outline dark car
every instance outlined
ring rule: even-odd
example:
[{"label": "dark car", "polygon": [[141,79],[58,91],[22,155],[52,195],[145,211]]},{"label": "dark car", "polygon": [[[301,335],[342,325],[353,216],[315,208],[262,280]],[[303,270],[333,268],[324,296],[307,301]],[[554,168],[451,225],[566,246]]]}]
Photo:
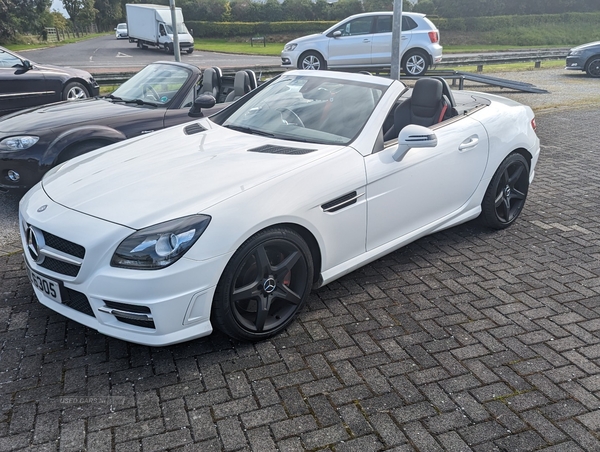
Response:
[{"label": "dark car", "polygon": [[[14,190],[25,191],[40,181],[43,175],[54,166],[74,157],[113,143],[192,120],[191,116],[214,113],[225,107],[227,102],[257,86],[255,81],[249,82],[248,74],[254,75],[253,71],[240,71],[244,78],[237,75],[222,77],[219,68],[208,68],[203,73],[198,67],[184,63],[158,61],[148,65],[108,96],[88,99],[76,102],[62,102],[21,111],[0,118],[0,191]],[[196,102],[199,95],[209,93],[213,102]]]},{"label": "dark car", "polygon": [[600,41],[588,43],[571,49],[570,50],[566,58],[566,70],[577,70],[584,71],[591,77],[600,77]]},{"label": "dark car", "polygon": [[5,114],[25,108],[66,100],[82,99],[99,95],[99,86],[90,73],[79,69],[37,64],[22,57],[0,46],[0,116]]}]

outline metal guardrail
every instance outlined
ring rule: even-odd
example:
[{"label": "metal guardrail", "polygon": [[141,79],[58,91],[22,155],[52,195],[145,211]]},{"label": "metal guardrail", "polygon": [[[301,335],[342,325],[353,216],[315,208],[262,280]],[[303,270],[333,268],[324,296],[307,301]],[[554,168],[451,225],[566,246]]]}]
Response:
[{"label": "metal guardrail", "polygon": [[[480,69],[486,64],[496,64],[547,60],[565,58],[570,49],[564,48],[558,49],[545,49],[478,54],[471,57],[463,55],[457,56],[450,54],[444,55],[443,62],[435,67],[475,65]],[[427,71],[429,75],[438,75],[452,80],[453,85],[459,84],[459,89],[463,89],[464,80],[469,80],[480,83],[504,87],[527,92],[539,93],[546,91],[529,84],[512,81],[484,75],[464,72],[459,72],[448,69],[434,70]],[[132,77],[136,72],[124,72],[120,73],[109,73],[95,74],[94,77],[100,85],[118,85]],[[279,66],[260,68],[262,75],[276,74],[284,70]],[[227,72],[233,73],[246,68],[229,68]],[[406,79],[413,79],[418,77],[402,76]],[[382,74],[388,71],[381,71]]]}]

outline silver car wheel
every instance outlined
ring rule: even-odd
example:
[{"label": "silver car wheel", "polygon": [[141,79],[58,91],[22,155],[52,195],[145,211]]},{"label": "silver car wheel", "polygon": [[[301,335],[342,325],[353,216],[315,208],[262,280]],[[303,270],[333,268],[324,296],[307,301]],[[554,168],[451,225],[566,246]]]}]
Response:
[{"label": "silver car wheel", "polygon": [[62,95],[62,99],[70,101],[84,99],[88,98],[90,94],[87,90],[81,83],[77,82],[70,82],[63,91]]},{"label": "silver car wheel", "polygon": [[321,68],[321,62],[318,56],[314,54],[308,54],[302,59],[301,68],[301,69],[310,70],[320,70]]},{"label": "silver car wheel", "polygon": [[418,75],[422,75],[425,71],[427,67],[427,63],[424,57],[420,53],[416,53],[408,56],[405,63],[405,71],[407,74],[416,76]]}]

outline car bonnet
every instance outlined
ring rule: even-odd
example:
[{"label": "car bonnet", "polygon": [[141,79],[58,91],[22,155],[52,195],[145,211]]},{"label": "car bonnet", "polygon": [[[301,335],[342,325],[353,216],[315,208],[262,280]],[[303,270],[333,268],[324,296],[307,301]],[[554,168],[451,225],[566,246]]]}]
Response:
[{"label": "car bonnet", "polygon": [[59,102],[17,112],[0,119],[0,133],[6,134],[23,133],[40,134],[41,131],[48,130],[70,129],[76,126],[90,121],[98,125],[106,123],[99,121],[105,118],[110,119],[114,123],[118,117],[122,121],[125,116],[139,113],[140,109],[136,108],[131,108],[132,104],[113,103],[98,99],[86,99],[84,100]]},{"label": "car bonnet", "polygon": [[[316,160],[343,147],[327,146],[278,140],[237,132],[213,125],[213,130],[187,135],[185,131],[191,124],[186,124],[109,146],[69,161],[43,179],[43,188],[51,199],[68,208],[96,217],[137,229],[187,215],[206,212],[209,207]],[[267,144],[312,150],[299,155],[279,154],[254,151]],[[203,125],[211,127],[206,120]]]}]

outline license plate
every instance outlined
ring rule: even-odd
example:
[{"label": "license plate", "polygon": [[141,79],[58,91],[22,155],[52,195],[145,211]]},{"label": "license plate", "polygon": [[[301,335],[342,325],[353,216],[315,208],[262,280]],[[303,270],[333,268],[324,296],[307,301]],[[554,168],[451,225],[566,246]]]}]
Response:
[{"label": "license plate", "polygon": [[60,283],[39,274],[33,270],[29,268],[29,265],[25,265],[30,282],[34,286],[42,292],[49,298],[59,303],[63,303],[62,302],[60,287]]}]

